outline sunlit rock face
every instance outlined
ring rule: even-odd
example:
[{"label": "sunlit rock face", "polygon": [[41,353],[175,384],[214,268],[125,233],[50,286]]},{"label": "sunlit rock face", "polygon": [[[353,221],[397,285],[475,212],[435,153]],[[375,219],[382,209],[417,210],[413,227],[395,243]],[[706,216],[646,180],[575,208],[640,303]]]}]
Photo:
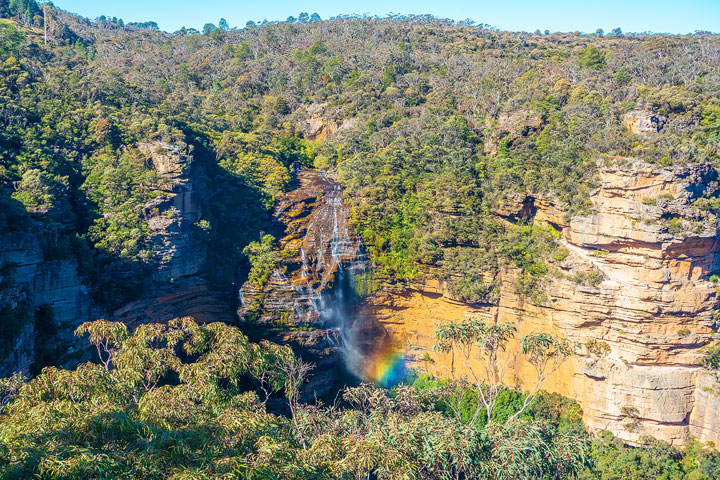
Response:
[{"label": "sunlit rock face", "polygon": [[654,134],[658,132],[663,127],[667,120],[667,118],[650,111],[638,109],[625,113],[622,117],[623,126],[632,133],[646,136]]},{"label": "sunlit rock face", "polygon": [[365,271],[369,267],[358,236],[349,226],[349,208],[342,200],[342,189],[338,183],[317,171],[301,170],[297,176],[297,185],[279,202],[275,215],[281,228],[278,232],[280,249],[283,253],[284,258],[262,291],[247,281],[240,291],[240,318],[248,320],[255,309],[263,313],[252,320],[254,324],[275,324],[279,322],[297,326],[303,324],[315,328],[326,325],[328,319],[323,317],[325,310],[338,307],[323,296],[336,287],[341,269],[349,277]]},{"label": "sunlit rock face", "polygon": [[356,117],[343,118],[343,114],[342,107],[329,107],[327,103],[315,103],[307,106],[303,112],[296,119],[305,139],[312,140],[325,140],[357,127],[358,122]]},{"label": "sunlit rock face", "polygon": [[[699,210],[697,200],[713,193],[718,173],[708,165],[659,168],[634,159],[609,159],[598,163],[600,186],[592,195],[593,214],[569,220],[548,200],[534,199],[536,222],[555,226],[569,254],[559,270],[562,275],[548,277],[545,289],[547,299],[537,306],[517,295],[512,282],[515,272],[504,272],[499,304],[490,308],[475,308],[453,300],[440,281],[417,285],[400,294],[382,293],[368,299],[363,315],[384,324],[398,342],[404,343],[407,358],[419,367],[450,376],[451,357],[432,352],[434,330],[439,322],[460,319],[474,314],[516,323],[519,337],[532,331],[551,331],[575,340],[581,345],[580,355],[568,362],[550,378],[545,388],[577,399],[583,408],[587,425],[594,429],[607,429],[630,442],[648,434],[681,446],[692,435],[720,446],[720,429],[717,418],[720,389],[718,379],[697,365],[701,348],[715,340],[716,286],[709,281],[709,274],[718,270],[718,222],[714,216]],[[528,389],[536,379],[528,365],[516,360],[507,380]],[[594,286],[578,284],[571,277],[578,271],[599,273],[601,280]],[[519,199],[516,209],[520,210],[528,199]],[[456,360],[456,373],[463,373]]]}]

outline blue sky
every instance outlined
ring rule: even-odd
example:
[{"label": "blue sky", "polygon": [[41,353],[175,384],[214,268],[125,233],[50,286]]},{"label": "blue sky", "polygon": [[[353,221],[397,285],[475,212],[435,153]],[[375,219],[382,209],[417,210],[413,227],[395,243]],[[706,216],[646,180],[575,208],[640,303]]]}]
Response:
[{"label": "blue sky", "polygon": [[91,18],[102,15],[119,17],[126,21],[156,21],[162,30],[173,31],[183,26],[198,28],[208,22],[216,24],[220,18],[225,18],[231,26],[244,26],[248,20],[283,20],[300,12],[317,13],[324,19],[341,14],[356,14],[385,15],[389,13],[429,13],[436,16],[461,20],[469,18],[479,23],[486,23],[505,30],[537,30],[594,32],[598,27],[608,31],[618,26],[627,32],[649,31],[675,33],[688,33],[698,30],[720,31],[720,0],[477,0],[473,1],[413,0],[365,0],[356,2],[332,0],[308,0],[301,2],[262,0],[239,0],[233,1],[199,0],[53,0],[58,7]]}]

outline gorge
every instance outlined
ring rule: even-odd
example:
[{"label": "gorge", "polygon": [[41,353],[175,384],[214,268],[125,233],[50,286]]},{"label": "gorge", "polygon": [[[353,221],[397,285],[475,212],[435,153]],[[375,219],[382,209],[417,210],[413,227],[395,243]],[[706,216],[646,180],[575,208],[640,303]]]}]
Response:
[{"label": "gorge", "polygon": [[[227,21],[165,33],[153,22],[126,22],[113,16],[89,19],[34,0],[0,0],[0,478],[129,479],[223,478],[303,480],[400,479],[712,480],[720,476],[720,112],[720,36],[702,31],[681,35],[643,33],[507,32],[482,24],[423,15],[300,17],[231,27]],[[560,367],[535,371],[544,360]],[[534,384],[548,372],[537,397]]]},{"label": "gorge", "polygon": [[[472,316],[516,323],[520,332],[545,331],[562,334],[582,345],[581,352],[550,379],[544,388],[576,399],[583,408],[585,422],[592,428],[606,429],[629,441],[646,434],[683,446],[691,435],[704,441],[720,442],[715,412],[718,407],[717,378],[697,364],[701,349],[715,338],[717,286],[707,278],[718,269],[717,223],[693,204],[717,181],[717,171],[705,165],[688,168],[657,168],[635,159],[617,158],[598,162],[603,182],[592,196],[594,214],[569,219],[548,200],[519,198],[496,213],[508,218],[532,203],[533,222],[555,229],[568,254],[546,288],[549,297],[537,304],[515,292],[512,268],[504,273],[498,304],[479,306],[456,300],[445,285],[448,279],[427,272],[424,280],[405,287],[379,285],[361,239],[354,231],[340,184],[329,173],[297,168],[295,186],[279,201],[274,217],[282,260],[261,290],[247,281],[239,291],[241,325],[279,343],[290,345],[316,366],[306,394],[308,399],[329,393],[344,367],[360,379],[390,385],[402,379],[406,370],[415,368],[450,377],[449,355],[433,352],[434,331],[439,322]],[[201,320],[219,319],[234,323],[228,302],[209,290],[197,274],[203,252],[189,250],[187,227],[176,228],[162,212],[174,207],[184,217],[197,222],[203,177],[192,169],[192,157],[166,145],[143,146],[159,173],[172,179],[168,199],[153,204],[161,207],[153,228],[168,252],[159,274],[174,278],[174,282],[109,314],[92,303],[71,262],[63,261],[39,266],[38,240],[17,234],[3,235],[2,265],[14,265],[9,278],[17,288],[2,292],[7,296],[29,291],[40,316],[45,308],[50,308],[55,348],[70,365],[87,355],[76,349],[72,332],[82,319],[104,316],[134,325],[189,315]],[[22,369],[33,363],[33,331],[24,332],[6,363],[6,372]],[[515,363],[510,376],[518,388],[529,388],[534,379],[525,365]],[[580,284],[569,272],[600,272],[597,284]],[[667,222],[674,217],[691,226],[677,233],[668,232]],[[628,412],[636,412],[632,429]]]}]

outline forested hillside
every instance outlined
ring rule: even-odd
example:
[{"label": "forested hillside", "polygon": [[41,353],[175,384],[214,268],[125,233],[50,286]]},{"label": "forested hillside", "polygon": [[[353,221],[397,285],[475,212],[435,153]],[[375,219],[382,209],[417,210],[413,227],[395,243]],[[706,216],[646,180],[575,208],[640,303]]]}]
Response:
[{"label": "forested hillside", "polygon": [[[129,262],[146,262],[153,257],[141,211],[159,187],[151,169],[139,159],[135,145],[144,140],[193,145],[214,172],[257,190],[259,203],[267,207],[290,183],[290,167],[294,162],[337,171],[352,200],[356,222],[379,266],[395,279],[412,279],[428,266],[464,274],[454,289],[466,300],[492,299],[492,284],[482,283],[482,272],[495,271],[502,262],[514,263],[528,273],[528,287],[546,272],[554,254],[552,233],[528,227],[508,228],[489,217],[508,197],[518,194],[548,198],[570,214],[588,211],[587,195],[596,184],[595,163],[602,156],[636,156],[665,165],[718,159],[720,77],[717,37],[703,33],[684,37],[635,35],[519,34],[421,17],[385,19],[342,18],[327,22],[282,22],[231,30],[207,26],[204,35],[187,29],[171,34],[106,20],[88,21],[51,8],[47,18],[49,46],[43,46],[42,30],[11,22],[3,25],[3,85],[2,178],[7,206],[6,223],[22,229],[23,209],[40,218],[51,235],[48,254],[70,254],[64,242],[74,243],[76,255],[90,246],[95,256],[110,255]],[[327,143],[309,141],[332,130],[338,130]],[[304,138],[300,127],[307,121],[317,127]],[[628,131],[633,115],[646,122]],[[102,261],[94,261],[92,276],[103,271]],[[208,219],[210,233],[220,227]]]},{"label": "forested hillside", "polygon": [[[279,258],[272,253],[272,208],[292,185],[298,168],[315,168],[339,179],[380,284],[387,287],[426,278],[441,278],[458,301],[494,305],[505,268],[519,270],[514,288],[532,303],[543,300],[545,279],[567,255],[555,228],[532,223],[533,202],[546,202],[568,217],[592,213],[591,192],[599,186],[598,166],[615,157],[636,157],[661,167],[706,162],[720,167],[720,36],[701,32],[684,36],[636,34],[512,33],[481,25],[422,16],[377,18],[341,17],[323,22],[315,15],[230,29],[226,22],[166,34],[153,22],[127,24],[113,17],[89,20],[31,0],[0,0],[0,236],[39,239],[43,262],[71,260],[95,307],[114,313],[156,287],[176,283],[175,253],[167,240],[175,230],[188,233],[185,249],[202,252],[198,274],[233,303],[243,281],[266,282]],[[543,393],[517,422],[475,423],[454,412],[443,382],[423,379],[391,391],[364,386],[346,390],[334,407],[297,404],[301,369],[289,350],[267,343],[253,344],[234,327],[179,320],[167,326],[151,325],[132,330],[111,322],[82,326],[104,360],[65,371],[51,366],[58,355],[37,343],[32,382],[15,377],[0,384],[0,478],[429,478],[646,478],[717,479],[720,459],[695,442],[683,452],[648,438],[643,449],[633,449],[605,434],[590,439],[570,401]],[[20,266],[0,262],[0,361],[10,355],[29,325],[52,338],[43,309],[33,309],[29,293],[11,283]],[[189,215],[163,203],[183,175],[193,179],[200,205]],[[714,183],[695,201],[705,220],[718,214],[720,191]],[[158,158],[178,163],[192,157],[194,171],[185,165],[159,174]],[[504,420],[518,407],[522,393],[506,391]],[[463,390],[455,407],[480,402]],[[663,227],[676,233],[686,226],[670,221]],[[519,212],[506,209],[509,202],[528,206]]]}]

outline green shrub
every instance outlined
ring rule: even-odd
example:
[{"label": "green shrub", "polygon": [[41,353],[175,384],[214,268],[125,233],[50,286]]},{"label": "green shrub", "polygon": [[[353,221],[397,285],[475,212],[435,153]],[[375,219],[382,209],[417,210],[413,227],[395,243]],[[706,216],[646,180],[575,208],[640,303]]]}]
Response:
[{"label": "green shrub", "polygon": [[580,63],[583,67],[591,69],[599,70],[606,67],[605,53],[600,50],[594,45],[589,45],[582,50],[579,57]]},{"label": "green shrub", "polygon": [[720,368],[720,344],[716,344],[705,347],[701,350],[701,356],[698,361],[700,365],[710,370],[716,370]]},{"label": "green shrub", "polygon": [[601,284],[604,279],[602,273],[596,270],[593,270],[585,272],[576,272],[571,278],[574,282],[580,285],[589,286],[593,288],[597,288]]},{"label": "green shrub", "polygon": [[654,198],[647,197],[643,198],[642,202],[644,205],[655,206],[657,205],[657,199],[655,198]]},{"label": "green shrub", "polygon": [[248,276],[248,281],[261,290],[267,283],[282,257],[280,253],[274,249],[275,238],[271,235],[264,235],[260,242],[252,242],[243,249],[243,253],[247,258],[251,266]]}]

